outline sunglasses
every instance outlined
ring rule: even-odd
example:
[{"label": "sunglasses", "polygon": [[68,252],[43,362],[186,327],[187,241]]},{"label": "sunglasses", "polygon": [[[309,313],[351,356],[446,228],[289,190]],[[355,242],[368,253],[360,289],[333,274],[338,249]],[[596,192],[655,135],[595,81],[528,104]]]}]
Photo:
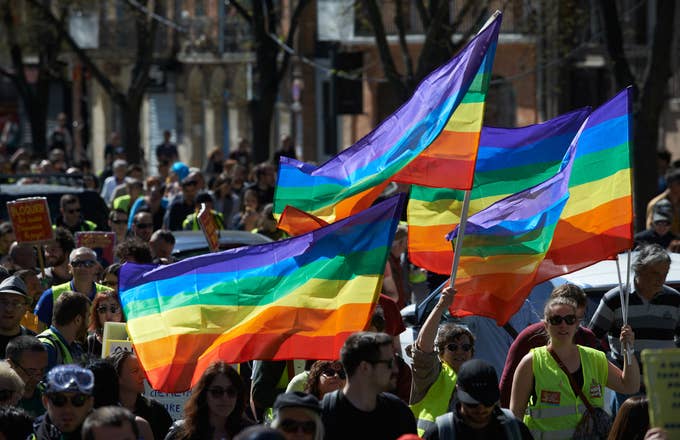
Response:
[{"label": "sunglasses", "polygon": [[237,392],[236,388],[232,387],[228,387],[224,388],[219,386],[215,386],[208,389],[208,391],[212,397],[217,399],[221,398],[226,394],[228,398],[233,398],[237,396]]},{"label": "sunglasses", "polygon": [[120,309],[118,306],[112,306],[108,307],[103,305],[101,305],[96,308],[97,313],[105,313],[108,311],[113,314],[119,313]]},{"label": "sunglasses", "polygon": [[187,181],[182,183],[182,187],[194,186],[197,185],[197,181]]},{"label": "sunglasses", "polygon": [[296,433],[301,429],[303,433],[307,434],[311,434],[315,433],[316,429],[316,423],[313,421],[305,421],[303,422],[292,419],[283,419],[280,424],[280,428],[287,433]]},{"label": "sunglasses", "polygon": [[115,219],[110,221],[114,224],[124,224],[128,222],[128,220],[126,219]]},{"label": "sunglasses", "polygon": [[473,403],[468,403],[460,402],[464,405],[472,409],[478,408],[478,407],[482,406],[486,407],[490,407],[495,405],[495,403],[491,405],[487,405],[482,403],[477,403],[471,404]]},{"label": "sunglasses", "polygon": [[563,316],[559,315],[554,315],[548,318],[548,322],[553,325],[560,325],[563,321],[568,325],[573,325],[577,320],[576,316],[574,314],[570,314],[570,315]]},{"label": "sunglasses", "polygon": [[94,267],[97,263],[96,261],[92,260],[75,260],[70,263],[72,267],[82,267],[89,268]]},{"label": "sunglasses", "polygon": [[14,390],[7,389],[4,389],[0,390],[0,401],[4,402],[5,401],[9,400],[13,395],[14,394]]},{"label": "sunglasses", "polygon": [[70,209],[65,211],[69,214],[73,214],[80,213],[81,211],[81,209]]},{"label": "sunglasses", "polygon": [[344,370],[338,370],[331,368],[327,368],[322,371],[322,375],[327,377],[330,378],[336,376],[336,375],[342,380],[346,379],[346,374]]},{"label": "sunglasses", "polygon": [[135,223],[136,227],[142,229],[152,228],[153,226],[153,224],[151,223]]},{"label": "sunglasses", "polygon": [[369,361],[372,365],[384,363],[387,367],[388,369],[392,369],[394,364],[394,358],[390,358],[389,360],[381,360]]},{"label": "sunglasses", "polygon": [[37,368],[26,368],[17,362],[13,362],[12,364],[17,367],[22,371],[28,376],[42,378],[44,375],[46,370],[45,368],[41,369]]},{"label": "sunglasses", "polygon": [[655,225],[665,226],[669,226],[672,224],[668,221],[663,221],[662,220],[654,222]]},{"label": "sunglasses", "polygon": [[459,344],[451,343],[446,345],[446,349],[452,352],[458,351],[459,347],[462,351],[467,352],[471,351],[473,347],[472,345],[467,343],[461,344]]},{"label": "sunglasses", "polygon": [[84,406],[90,396],[83,394],[76,394],[70,397],[66,395],[62,394],[48,394],[47,397],[54,406],[59,407],[63,407],[69,402],[74,407],[80,407]]}]

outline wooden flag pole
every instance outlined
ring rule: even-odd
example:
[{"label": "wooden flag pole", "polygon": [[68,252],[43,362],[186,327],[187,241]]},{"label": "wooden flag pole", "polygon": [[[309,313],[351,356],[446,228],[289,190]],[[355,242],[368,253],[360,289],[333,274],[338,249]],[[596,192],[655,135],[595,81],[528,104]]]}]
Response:
[{"label": "wooden flag pole", "polygon": [[449,286],[453,287],[455,283],[455,279],[460,257],[460,248],[461,250],[467,220],[471,195],[471,190],[466,190],[464,196],[463,205],[461,215],[461,220],[459,224],[459,230],[454,245],[454,256]]}]

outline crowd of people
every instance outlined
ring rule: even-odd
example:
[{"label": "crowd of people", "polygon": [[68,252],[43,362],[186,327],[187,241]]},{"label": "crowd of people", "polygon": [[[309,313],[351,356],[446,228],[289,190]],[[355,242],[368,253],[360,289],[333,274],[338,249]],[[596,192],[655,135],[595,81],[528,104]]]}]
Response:
[{"label": "crowd of people", "polygon": [[[668,173],[663,192],[649,204],[649,229],[635,236],[638,247],[628,319],[624,321],[619,289],[606,293],[590,322],[585,324],[586,294],[571,283],[556,287],[547,301],[539,321],[523,329],[509,347],[503,365],[495,365],[483,349],[486,335],[472,331],[474,327],[444,319],[456,293],[454,287],[446,287],[404,356],[398,336],[406,329],[399,310],[418,297],[414,280],[424,274],[407,263],[407,226],[398,227],[386,267],[383,289],[367,330],[350,335],[335,360],[255,361],[238,365],[215,362],[204,371],[184,405],[182,418],[174,421],[161,403],[144,395],[145,375],[133,352],[119,351],[102,357],[104,323],[126,321],[118,292],[119,271],[123,263],[172,264],[176,230],[200,230],[197,215],[204,205],[220,228],[257,232],[276,240],[288,237],[271,215],[277,171],[275,162],[253,163],[247,140],[225,158],[220,148],[210,152],[203,170],[183,163],[168,131],[156,149],[157,169],[149,176],[140,164],[129,164],[115,132],[105,150],[106,170],[96,175],[86,161],[76,162],[57,145],[45,160],[31,162],[23,152],[13,154],[8,179],[16,183],[55,182],[79,185],[99,193],[109,209],[107,225],[99,225],[84,216],[79,196],[63,195],[54,224],[54,239],[36,246],[16,242],[11,222],[0,222],[0,356],[0,438],[73,439],[337,439],[356,438],[389,439],[506,438],[510,439],[573,438],[645,439],[666,438],[665,430],[650,427],[639,352],[646,348],[672,348],[680,334],[680,293],[663,284],[671,262],[667,251],[678,245],[680,209],[680,170]],[[104,265],[96,250],[76,244],[75,233],[84,231],[112,231],[116,237],[115,260]],[[290,139],[283,139],[278,155],[295,155]]]}]

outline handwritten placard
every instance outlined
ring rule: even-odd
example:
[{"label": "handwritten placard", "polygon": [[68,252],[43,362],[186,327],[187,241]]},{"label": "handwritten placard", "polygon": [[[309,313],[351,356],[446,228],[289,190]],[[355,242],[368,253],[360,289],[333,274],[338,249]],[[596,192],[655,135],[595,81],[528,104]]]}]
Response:
[{"label": "handwritten placard", "polygon": [[649,400],[650,426],[663,428],[667,431],[669,439],[680,438],[680,349],[645,349],[641,353],[646,391]]},{"label": "handwritten placard", "polygon": [[53,239],[53,231],[46,197],[34,197],[32,198],[23,198],[7,203],[8,212],[15,234],[17,242],[24,243],[30,243],[46,241]]}]

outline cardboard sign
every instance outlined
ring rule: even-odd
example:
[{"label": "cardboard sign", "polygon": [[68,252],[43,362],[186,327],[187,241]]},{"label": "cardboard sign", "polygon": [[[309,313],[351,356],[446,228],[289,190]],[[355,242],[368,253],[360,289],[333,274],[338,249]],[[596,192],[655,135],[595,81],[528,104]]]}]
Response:
[{"label": "cardboard sign", "polygon": [[89,231],[85,232],[76,232],[75,237],[76,247],[87,247],[95,251],[97,255],[97,258],[104,268],[105,268],[114,262],[115,234],[114,232],[95,231]]},{"label": "cardboard sign", "polygon": [[207,207],[205,203],[202,203],[200,210],[197,216],[197,219],[207,241],[211,252],[215,252],[219,250],[219,238],[217,226],[212,213]]},{"label": "cardboard sign", "polygon": [[[106,357],[118,351],[126,351],[135,352],[128,335],[125,323],[109,322],[104,323],[102,357]],[[165,393],[155,390],[150,387],[149,383],[145,380],[145,390],[144,395],[160,402],[166,409],[174,421],[183,418],[183,414],[184,404],[191,394],[191,390],[181,393]]]},{"label": "cardboard sign", "polygon": [[32,198],[23,198],[7,203],[7,207],[9,215],[15,234],[17,243],[26,243],[48,241],[53,239],[53,231],[46,197],[34,197]]},{"label": "cardboard sign", "polygon": [[641,354],[644,374],[644,380],[647,396],[649,400],[650,426],[663,428],[668,432],[668,438],[680,438],[680,349],[644,349]]}]

